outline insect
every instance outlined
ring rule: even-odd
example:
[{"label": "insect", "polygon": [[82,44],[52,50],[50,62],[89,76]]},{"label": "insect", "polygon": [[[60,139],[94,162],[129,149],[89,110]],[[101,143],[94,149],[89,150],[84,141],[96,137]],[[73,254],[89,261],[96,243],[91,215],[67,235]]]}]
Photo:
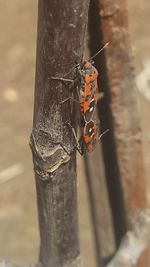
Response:
[{"label": "insect", "polygon": [[73,148],[70,153],[67,152],[65,148],[65,151],[70,155],[76,148],[82,156],[85,150],[89,152],[90,153],[94,150],[96,142],[99,141],[104,134],[109,131],[109,129],[105,130],[102,134],[99,135],[97,128],[97,123],[93,120],[89,121],[91,122],[86,123],[84,122],[85,124],[83,128],[82,129],[82,134],[79,140],[78,140],[74,129],[68,122],[67,124],[71,129],[75,139],[76,140],[76,144]]},{"label": "insect", "polygon": [[51,77],[51,79],[56,80],[60,80],[66,82],[71,82],[72,84],[71,88],[74,88],[75,84],[77,87],[77,92],[79,101],[76,100],[71,97],[67,98],[60,103],[62,104],[66,102],[66,101],[71,100],[77,102],[79,102],[80,108],[80,112],[84,119],[87,123],[91,121],[97,104],[98,96],[98,82],[97,84],[98,73],[97,69],[93,66],[93,62],[94,63],[92,59],[98,55],[108,44],[107,42],[97,53],[88,60],[76,65],[75,67],[76,71],[76,76],[74,80],[63,78],[55,77]]},{"label": "insect", "polygon": [[85,122],[89,123],[91,119],[92,119],[97,102],[98,86],[97,81],[98,73],[97,69],[93,66],[92,62],[88,61],[86,61],[79,65],[79,66],[77,70],[79,82],[78,93],[80,106],[80,110],[81,114],[84,118]]},{"label": "insect", "polygon": [[93,66],[94,61],[93,63],[92,59],[100,53],[108,44],[108,43],[92,57],[87,61],[84,61],[80,64],[76,65],[76,76],[74,80],[64,78],[52,77],[51,78],[51,79],[56,80],[60,80],[66,82],[71,82],[72,84],[72,88],[76,85],[77,89],[78,99],[79,101],[70,97],[62,101],[61,104],[64,103],[69,100],[72,100],[76,102],[79,102],[80,107],[80,111],[82,126],[81,125],[82,130],[82,134],[79,140],[78,140],[74,129],[68,122],[67,124],[71,129],[73,134],[76,141],[76,144],[69,154],[63,145],[62,145],[65,151],[70,155],[76,148],[80,154],[83,155],[85,149],[89,152],[91,152],[94,150],[95,144],[99,139],[100,141],[101,136],[107,132],[109,130],[107,130],[103,133],[100,136],[98,133],[96,120],[92,117],[94,116],[97,103],[98,99],[98,82],[97,84],[98,73],[97,69]]}]

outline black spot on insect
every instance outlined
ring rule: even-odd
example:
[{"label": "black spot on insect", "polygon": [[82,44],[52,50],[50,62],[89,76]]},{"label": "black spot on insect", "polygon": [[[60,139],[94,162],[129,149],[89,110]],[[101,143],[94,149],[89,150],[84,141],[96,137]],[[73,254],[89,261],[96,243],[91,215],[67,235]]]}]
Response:
[{"label": "black spot on insect", "polygon": [[89,137],[93,135],[94,131],[94,122],[93,121],[89,121],[91,122],[87,123],[86,128],[86,135],[90,136]]},{"label": "black spot on insect", "polygon": [[92,118],[96,105],[96,101],[93,99],[95,98],[93,98],[90,104],[88,109],[85,113],[85,114],[84,118],[85,116],[85,121],[87,122],[91,122],[90,121]]}]

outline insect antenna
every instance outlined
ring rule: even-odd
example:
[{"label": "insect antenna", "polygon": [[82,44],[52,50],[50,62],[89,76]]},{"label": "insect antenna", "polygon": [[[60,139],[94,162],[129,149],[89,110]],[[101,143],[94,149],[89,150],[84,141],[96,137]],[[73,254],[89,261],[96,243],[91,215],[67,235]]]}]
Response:
[{"label": "insect antenna", "polygon": [[109,133],[109,129],[107,129],[101,134],[100,135],[98,139],[99,140],[100,140],[102,136],[106,134],[108,131]]},{"label": "insect antenna", "polygon": [[80,65],[79,63],[77,64],[69,70],[69,72],[64,75],[63,78],[65,78],[67,76]]},{"label": "insect antenna", "polygon": [[[98,52],[91,57],[90,58],[88,61],[92,60],[94,58],[100,53],[108,46],[109,42],[107,42]],[[79,63],[78,62],[75,66],[70,69],[68,73],[67,73],[62,77],[65,78],[67,76],[81,64]]]},{"label": "insect antenna", "polygon": [[91,57],[90,58],[88,61],[92,60],[94,58],[100,53],[108,46],[109,42],[107,42],[98,52]]}]

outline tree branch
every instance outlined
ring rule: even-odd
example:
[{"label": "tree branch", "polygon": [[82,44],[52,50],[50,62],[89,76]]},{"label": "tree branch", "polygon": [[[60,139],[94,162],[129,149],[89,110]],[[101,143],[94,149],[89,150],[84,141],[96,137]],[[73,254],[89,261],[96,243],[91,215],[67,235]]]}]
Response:
[{"label": "tree branch", "polygon": [[68,73],[67,78],[73,79],[73,72],[69,71],[76,65],[76,62],[80,62],[82,56],[84,35],[87,22],[87,17],[89,4],[89,0],[74,0],[51,1],[49,0],[39,0],[38,17],[37,54],[35,92],[34,114],[33,127],[30,144],[32,150],[36,182],[39,219],[40,235],[41,239],[39,261],[44,267],[60,267],[64,266],[75,267],[80,266],[80,254],[78,234],[77,209],[76,176],[76,170],[75,153],[70,157],[65,151],[70,151],[74,144],[74,139],[66,124],[67,121],[76,129],[76,110],[74,104],[70,106],[68,102],[61,105],[62,101],[70,96],[69,88],[67,83],[65,84],[58,80],[52,80],[51,77],[63,77]]}]

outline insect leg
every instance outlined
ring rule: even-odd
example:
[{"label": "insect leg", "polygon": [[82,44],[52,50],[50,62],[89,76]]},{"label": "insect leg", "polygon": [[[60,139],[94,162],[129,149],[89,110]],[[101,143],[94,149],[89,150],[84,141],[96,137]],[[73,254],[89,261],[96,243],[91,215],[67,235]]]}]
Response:
[{"label": "insect leg", "polygon": [[74,148],[75,149],[77,149],[80,154],[83,155],[83,150],[81,145],[80,144],[82,139],[82,135],[79,140],[78,140],[75,130],[70,123],[66,122],[66,125],[69,126],[72,132],[76,142],[76,144]]},{"label": "insect leg", "polygon": [[77,103],[81,103],[79,101],[71,97],[69,97],[60,102],[60,104],[64,104],[66,102],[70,100]]},{"label": "insect leg", "polygon": [[51,77],[51,80],[56,80],[64,82],[68,82],[73,83],[75,81],[73,79],[69,79],[61,77]]},{"label": "insect leg", "polygon": [[72,93],[74,89],[78,84],[78,78],[72,79],[65,78],[61,77],[52,77],[49,79],[59,81],[66,83],[66,82],[71,83],[71,86],[69,87],[69,91]]}]

